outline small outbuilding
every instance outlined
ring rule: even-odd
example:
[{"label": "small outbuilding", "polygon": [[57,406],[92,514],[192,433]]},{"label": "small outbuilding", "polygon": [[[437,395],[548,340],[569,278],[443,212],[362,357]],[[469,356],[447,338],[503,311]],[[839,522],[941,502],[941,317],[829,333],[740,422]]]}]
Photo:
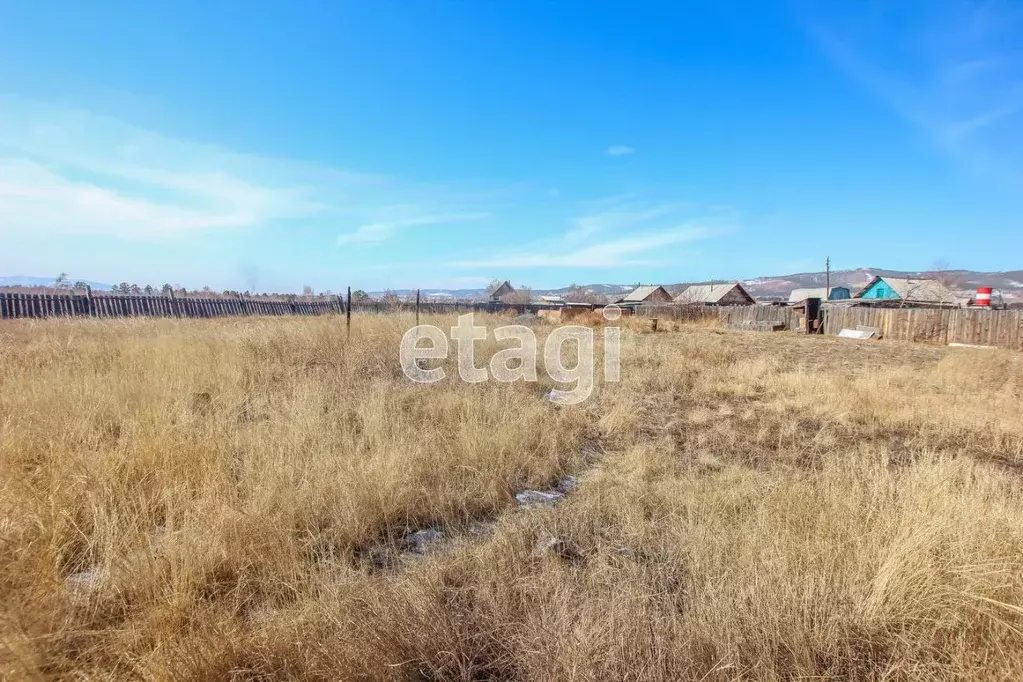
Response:
[{"label": "small outbuilding", "polygon": [[755,305],[755,300],[738,281],[729,283],[694,285],[689,287],[674,299],[675,303],[690,305],[742,306],[747,305]]},{"label": "small outbuilding", "polygon": [[849,288],[842,286],[838,286],[830,288],[830,295],[825,287],[813,288],[799,288],[792,290],[788,299],[789,304],[796,304],[810,298],[815,298],[833,301],[850,299],[851,296]]}]

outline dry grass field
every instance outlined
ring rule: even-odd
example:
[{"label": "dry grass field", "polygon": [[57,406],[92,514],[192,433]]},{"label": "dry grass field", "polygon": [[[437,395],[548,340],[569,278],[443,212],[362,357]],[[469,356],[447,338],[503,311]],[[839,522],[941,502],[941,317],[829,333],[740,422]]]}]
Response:
[{"label": "dry grass field", "polygon": [[[462,384],[449,361],[449,380],[414,386],[401,374],[396,353],[408,316],[356,317],[350,343],[336,318],[10,322],[0,325],[0,675],[10,679],[661,680],[811,679],[876,680],[1023,680],[1023,358],[1010,353],[688,328],[657,334],[623,331],[621,383],[604,385],[581,407],[556,407],[544,397],[553,384]],[[554,508],[519,509],[513,495],[526,488],[547,489],[570,474],[579,485]],[[410,531],[439,529],[444,537],[410,551]],[[481,359],[500,348],[490,340],[480,345]]]}]

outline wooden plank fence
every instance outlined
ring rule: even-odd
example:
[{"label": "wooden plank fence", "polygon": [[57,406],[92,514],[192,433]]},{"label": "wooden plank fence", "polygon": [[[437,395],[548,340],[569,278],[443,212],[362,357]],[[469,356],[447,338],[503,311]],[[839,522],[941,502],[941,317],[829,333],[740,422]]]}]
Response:
[{"label": "wooden plank fence", "polygon": [[[45,294],[0,292],[0,319],[66,317],[92,317],[107,318],[130,317],[162,317],[205,318],[253,315],[283,316],[296,315],[346,314],[346,306],[342,295],[311,301],[283,299],[256,299],[243,296],[237,298],[166,295],[128,295],[97,292]],[[390,314],[404,312],[410,313],[418,311],[424,314],[445,314],[475,312],[498,314],[509,311],[537,314],[540,310],[558,308],[552,304],[515,304],[495,302],[394,302],[364,300],[351,302],[352,312]]]},{"label": "wooden plank fence", "polygon": [[662,305],[644,305],[636,307],[635,312],[639,315],[683,322],[717,321],[726,328],[741,329],[765,328],[771,324],[780,323],[787,329],[794,328],[796,317],[792,308],[785,306],[763,306],[759,305],[743,306],[713,306],[664,304]]},{"label": "wooden plank fence", "polygon": [[[0,319],[70,317],[120,318],[129,317],[207,318],[256,315],[267,316],[345,314],[346,307],[342,296],[310,301],[279,299],[177,296],[173,295],[132,295],[86,292],[56,293],[52,294],[0,292]],[[1023,312],[1014,310],[888,308],[857,307],[828,304],[823,307],[824,333],[835,335],[842,329],[863,326],[880,328],[883,338],[941,344],[956,343],[998,347],[1023,351]],[[799,320],[797,310],[787,306],[721,306],[648,305],[635,308],[636,314],[679,321],[715,320],[731,329],[797,329]],[[539,304],[466,303],[423,303],[419,308],[425,313],[483,312],[498,313],[512,309],[520,313],[534,313],[557,306]],[[416,310],[415,303],[389,304],[381,302],[356,302],[351,306],[354,311],[384,313]]]},{"label": "wooden plank fence", "polygon": [[235,298],[150,295],[129,295],[87,292],[81,293],[33,294],[0,292],[0,319],[70,317],[96,317],[101,318],[144,317],[208,318],[233,316],[264,315],[273,316],[343,314],[346,306],[340,296],[315,301],[254,299],[243,296]]},{"label": "wooden plank fence", "polygon": [[[959,343],[972,345],[991,346],[1023,351],[1023,311],[1013,310],[892,308],[857,307],[828,304],[823,307],[823,333],[836,335],[843,329],[854,329],[858,326],[877,327],[885,339],[940,344]],[[637,314],[683,321],[694,321],[716,317],[724,327],[735,329],[769,329],[772,323],[778,323],[780,329],[795,330],[799,328],[799,312],[792,307],[760,305],[748,306],[641,306],[636,309]]]},{"label": "wooden plank fence", "polygon": [[793,308],[786,306],[751,305],[749,306],[726,306],[717,308],[722,323],[725,327],[735,329],[770,329],[770,324],[780,324],[779,330],[795,330],[798,324],[798,316]]},{"label": "wooden plank fence", "polygon": [[681,322],[696,322],[708,320],[720,320],[723,312],[726,308],[706,306],[667,304],[637,305],[633,312],[637,315]]},{"label": "wooden plank fence", "polygon": [[908,341],[942,344],[957,343],[997,347],[1023,351],[1023,312],[1016,310],[876,308],[866,307],[852,307],[828,305],[824,307],[825,333],[836,334],[842,329],[854,329],[859,325],[879,328],[883,338]]}]

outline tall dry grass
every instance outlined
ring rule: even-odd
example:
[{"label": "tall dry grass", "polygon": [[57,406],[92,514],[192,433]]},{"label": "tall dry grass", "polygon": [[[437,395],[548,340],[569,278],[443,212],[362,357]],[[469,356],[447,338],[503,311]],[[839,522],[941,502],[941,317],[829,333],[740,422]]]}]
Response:
[{"label": "tall dry grass", "polygon": [[[1023,674],[1023,410],[1021,358],[1008,354],[689,329],[672,333],[624,332],[622,379],[577,408],[556,408],[543,398],[551,383],[410,386],[398,368],[397,345],[410,317],[357,317],[349,344],[334,319],[192,321],[17,322],[0,327],[0,673],[10,678],[341,679],[1017,679]],[[580,488],[555,509],[515,510],[514,491],[548,485],[568,472],[581,475]],[[440,527],[448,538],[422,559],[397,552],[408,529]],[[499,348],[487,341],[482,358]]]}]

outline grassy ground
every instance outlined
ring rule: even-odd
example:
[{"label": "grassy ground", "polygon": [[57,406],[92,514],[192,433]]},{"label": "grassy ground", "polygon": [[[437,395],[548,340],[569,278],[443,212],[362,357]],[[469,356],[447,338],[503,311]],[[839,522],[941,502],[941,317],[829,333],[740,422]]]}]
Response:
[{"label": "grassy ground", "polygon": [[[13,322],[0,326],[0,675],[18,678],[695,680],[771,679],[1021,679],[1023,667],[1023,358],[1008,353],[699,329],[653,334],[623,331],[622,378],[579,407],[555,407],[543,397],[553,384],[409,384],[398,367],[397,346],[410,318],[358,317],[348,344],[335,319],[255,319],[216,321]],[[547,488],[568,473],[580,476],[579,488],[554,509],[518,510],[513,495],[522,488]],[[429,527],[445,532],[423,557],[401,551],[407,532]],[[500,348],[489,340],[481,358]]]}]

